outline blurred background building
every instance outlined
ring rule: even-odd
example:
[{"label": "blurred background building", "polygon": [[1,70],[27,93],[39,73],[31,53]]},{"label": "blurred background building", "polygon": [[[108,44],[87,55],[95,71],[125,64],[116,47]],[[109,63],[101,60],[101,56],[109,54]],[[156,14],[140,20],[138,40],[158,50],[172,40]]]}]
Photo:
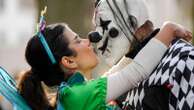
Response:
[{"label": "blurred background building", "polygon": [[[24,56],[24,52],[27,40],[34,34],[36,25],[40,11],[46,4],[48,7],[48,11],[46,15],[47,24],[59,22],[64,22],[68,23],[71,28],[75,31],[79,33],[81,36],[86,37],[88,32],[92,29],[92,23],[91,21],[93,13],[94,3],[95,0],[0,0],[0,66],[6,69],[9,73],[13,73],[12,75],[21,71],[28,69],[28,65],[26,64]],[[148,7],[149,14],[151,19],[154,23],[156,27],[160,27],[163,21],[169,20],[177,22],[183,25],[189,29],[193,31],[193,22],[194,18],[192,16],[194,12],[193,10],[194,5],[193,0],[144,0]]]}]

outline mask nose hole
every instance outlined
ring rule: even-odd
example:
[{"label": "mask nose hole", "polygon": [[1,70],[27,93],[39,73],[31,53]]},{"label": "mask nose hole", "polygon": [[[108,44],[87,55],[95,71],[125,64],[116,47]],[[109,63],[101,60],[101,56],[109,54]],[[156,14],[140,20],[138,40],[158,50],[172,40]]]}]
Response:
[{"label": "mask nose hole", "polygon": [[95,31],[92,31],[88,33],[88,37],[90,41],[90,42],[95,43],[99,42],[102,38],[102,37],[99,33]]}]

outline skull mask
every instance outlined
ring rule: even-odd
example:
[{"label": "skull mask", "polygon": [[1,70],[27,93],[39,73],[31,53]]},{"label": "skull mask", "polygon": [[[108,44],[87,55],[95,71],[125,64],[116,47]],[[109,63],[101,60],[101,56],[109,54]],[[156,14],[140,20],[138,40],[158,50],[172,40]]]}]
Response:
[{"label": "skull mask", "polygon": [[143,1],[141,0],[97,0],[95,6],[95,10],[93,18],[93,21],[95,25],[95,31],[90,33],[89,32],[89,37],[90,41],[96,44],[97,54],[105,60],[105,61],[110,67],[117,63],[130,49],[131,46],[135,45],[136,42],[137,44],[137,39],[134,34],[135,34],[135,32],[148,18],[147,10],[145,5]]}]

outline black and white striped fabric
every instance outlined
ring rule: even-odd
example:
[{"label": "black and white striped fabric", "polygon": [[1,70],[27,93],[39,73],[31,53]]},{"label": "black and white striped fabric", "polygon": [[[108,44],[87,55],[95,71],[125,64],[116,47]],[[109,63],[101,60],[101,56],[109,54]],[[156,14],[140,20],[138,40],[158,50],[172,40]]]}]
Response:
[{"label": "black and white striped fabric", "polygon": [[[178,40],[173,43],[173,44],[165,54],[158,66],[156,68],[150,76],[149,78],[140,83],[138,87],[134,89],[129,92],[125,102],[123,102],[123,109],[126,110],[145,110],[149,109],[157,110],[155,109],[161,110],[165,109],[174,110],[194,110],[194,48],[191,44],[187,43],[182,40]],[[158,105],[162,106],[158,108],[157,108],[153,106],[157,106]]]}]

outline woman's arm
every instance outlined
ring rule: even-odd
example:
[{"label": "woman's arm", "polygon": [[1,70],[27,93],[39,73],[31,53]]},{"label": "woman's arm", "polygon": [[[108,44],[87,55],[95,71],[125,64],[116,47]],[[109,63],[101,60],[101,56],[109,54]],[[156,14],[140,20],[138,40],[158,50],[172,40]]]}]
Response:
[{"label": "woman's arm", "polygon": [[138,83],[148,77],[153,70],[159,62],[165,52],[173,39],[175,39],[175,36],[179,36],[188,40],[192,37],[191,36],[190,32],[186,30],[182,27],[178,25],[171,23],[165,23],[160,32],[157,34],[155,38],[151,39],[149,43],[139,52],[132,62],[120,71],[118,73],[109,75],[108,78],[107,91],[107,95],[106,100],[108,101],[112,100],[116,98],[130,89],[136,86],[137,86]]},{"label": "woman's arm", "polygon": [[125,57],[124,55],[122,58],[118,63],[108,70],[108,72],[104,73],[103,76],[107,76],[111,74],[116,73],[116,72],[121,70],[122,69],[130,63],[131,63],[133,59]]}]

